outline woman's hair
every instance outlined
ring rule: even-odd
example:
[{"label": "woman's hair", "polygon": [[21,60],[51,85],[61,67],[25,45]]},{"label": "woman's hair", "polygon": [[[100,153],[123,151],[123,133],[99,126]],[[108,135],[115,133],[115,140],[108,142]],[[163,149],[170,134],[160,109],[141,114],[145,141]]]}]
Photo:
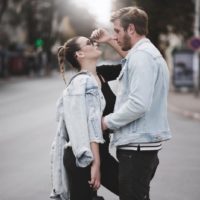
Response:
[{"label": "woman's hair", "polygon": [[134,24],[136,32],[140,35],[147,35],[148,33],[148,17],[147,13],[143,10],[137,7],[124,7],[126,8],[122,8],[112,13],[112,15],[110,21],[113,22],[118,19],[120,20],[121,24],[125,31],[126,31],[129,25],[130,24]]},{"label": "woman's hair", "polygon": [[63,45],[58,48],[58,53],[57,53],[59,65],[60,71],[62,75],[63,79],[66,85],[66,80],[64,75],[65,69],[65,61],[68,61],[72,66],[74,68],[78,70],[82,69],[75,55],[76,51],[80,50],[80,47],[77,41],[79,37],[74,37],[70,39]]}]

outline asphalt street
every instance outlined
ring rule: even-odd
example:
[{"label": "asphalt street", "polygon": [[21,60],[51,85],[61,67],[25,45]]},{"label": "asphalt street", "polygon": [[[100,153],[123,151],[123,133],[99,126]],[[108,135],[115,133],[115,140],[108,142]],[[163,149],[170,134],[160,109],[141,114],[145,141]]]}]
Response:
[{"label": "asphalt street", "polygon": [[[0,81],[0,174],[0,200],[42,200],[49,199],[49,194],[51,189],[50,172],[50,146],[56,131],[56,114],[55,103],[65,86],[61,77],[54,73],[51,77],[43,78],[11,78],[10,80]],[[199,121],[193,120],[183,116],[169,112],[169,121],[173,135],[172,139],[163,145],[163,149],[159,153],[160,163],[155,177],[151,185],[151,200],[199,200],[200,198],[200,141],[200,125]],[[101,186],[99,193],[100,195],[104,196],[106,200],[116,200],[119,198]],[[112,154],[115,155],[115,149],[111,149]]]}]

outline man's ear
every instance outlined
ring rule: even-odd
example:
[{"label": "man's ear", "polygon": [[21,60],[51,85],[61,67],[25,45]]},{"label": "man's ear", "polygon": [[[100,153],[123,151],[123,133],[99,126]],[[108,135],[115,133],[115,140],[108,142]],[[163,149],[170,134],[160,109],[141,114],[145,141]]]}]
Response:
[{"label": "man's ear", "polygon": [[135,28],[134,24],[129,24],[127,31],[128,34],[133,35],[135,32]]},{"label": "man's ear", "polygon": [[77,51],[75,54],[76,57],[78,58],[82,58],[86,55],[81,51]]}]

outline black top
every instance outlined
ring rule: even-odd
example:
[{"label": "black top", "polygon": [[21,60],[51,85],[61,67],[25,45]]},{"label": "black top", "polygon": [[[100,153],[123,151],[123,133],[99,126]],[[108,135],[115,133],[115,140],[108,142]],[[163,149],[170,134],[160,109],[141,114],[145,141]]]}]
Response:
[{"label": "black top", "polygon": [[[110,81],[115,80],[118,76],[121,70],[121,66],[120,64],[118,65],[104,65],[97,67],[97,72],[99,79],[100,77],[101,85],[101,89],[105,99],[106,103],[105,110],[104,108],[103,116],[107,115],[113,112],[116,98],[115,94],[112,91],[108,83],[108,81]],[[99,146],[101,161],[107,158],[108,157],[110,157],[109,150],[109,146],[110,138],[109,134],[105,133],[103,135],[105,142],[105,143],[99,145]]]},{"label": "black top", "polygon": [[97,67],[97,73],[100,79],[102,86],[102,88],[101,89],[105,99],[106,103],[105,110],[104,108],[103,116],[107,115],[113,112],[114,108],[114,106],[116,98],[115,94],[112,91],[108,83],[108,81],[115,80],[118,76],[121,70],[121,66],[120,64],[118,65],[104,65]]}]

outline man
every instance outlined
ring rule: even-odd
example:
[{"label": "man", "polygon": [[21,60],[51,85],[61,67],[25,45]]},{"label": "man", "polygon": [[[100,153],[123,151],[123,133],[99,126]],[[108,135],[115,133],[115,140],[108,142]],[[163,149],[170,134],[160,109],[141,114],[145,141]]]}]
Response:
[{"label": "man", "polygon": [[117,147],[117,157],[119,161],[119,195],[121,200],[149,200],[149,193],[150,183],[155,173],[159,162],[157,154],[162,147],[162,142],[171,138],[167,117],[167,97],[168,93],[169,77],[167,64],[158,50],[146,37],[148,30],[148,17],[146,12],[136,7],[126,7],[114,12],[111,18],[111,22],[113,22],[115,34],[114,38],[117,42],[123,51],[129,51],[126,57],[122,61],[122,70],[118,78],[119,84],[114,113],[109,114],[102,119],[102,126],[104,130],[108,128],[114,130],[113,139],[112,143]]}]

